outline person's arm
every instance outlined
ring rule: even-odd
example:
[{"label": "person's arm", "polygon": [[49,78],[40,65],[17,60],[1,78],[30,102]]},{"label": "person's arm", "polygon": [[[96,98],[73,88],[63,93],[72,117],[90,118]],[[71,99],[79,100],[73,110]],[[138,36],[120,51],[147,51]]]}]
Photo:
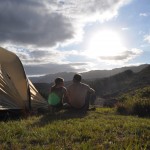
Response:
[{"label": "person's arm", "polygon": [[95,90],[88,85],[87,84],[88,92],[94,94],[95,94]]},{"label": "person's arm", "polygon": [[51,86],[49,89],[49,95],[51,92]]},{"label": "person's arm", "polygon": [[92,88],[90,88],[90,93],[91,93],[95,94],[95,90]]},{"label": "person's arm", "polygon": [[68,97],[67,90],[64,86],[63,91],[64,89],[64,94],[62,99],[62,103],[66,103],[68,101]]},{"label": "person's arm", "polygon": [[55,86],[56,85],[54,85],[50,87],[49,90],[49,94],[54,90]]}]

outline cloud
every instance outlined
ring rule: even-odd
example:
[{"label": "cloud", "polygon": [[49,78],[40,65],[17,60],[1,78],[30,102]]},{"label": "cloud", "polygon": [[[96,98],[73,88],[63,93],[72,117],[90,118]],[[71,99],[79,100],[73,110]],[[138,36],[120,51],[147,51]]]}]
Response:
[{"label": "cloud", "polygon": [[29,77],[30,76],[35,75],[39,75],[52,74],[60,72],[79,72],[86,71],[86,66],[88,66],[88,63],[75,63],[77,64],[73,63],[59,64],[53,63],[47,63],[47,64],[31,65],[24,65],[25,70]]},{"label": "cloud", "polygon": [[140,13],[139,16],[146,17],[150,15],[147,13]]},{"label": "cloud", "polygon": [[75,0],[63,1],[57,0],[59,1],[53,0],[49,1],[45,0],[28,0],[24,1],[14,0],[7,0],[3,1],[0,1],[0,43],[7,43],[14,44],[22,46],[35,47],[51,47],[56,45],[60,43],[64,43],[69,41],[75,38],[82,38],[81,33],[82,35],[82,30],[85,22],[100,20],[107,20],[113,17],[117,14],[118,9],[129,1],[125,0],[120,1],[118,0],[97,0],[93,1],[89,0],[81,0],[83,1]]},{"label": "cloud", "polygon": [[[7,0],[3,1],[0,1],[0,44],[11,51],[17,54],[23,63],[26,71],[28,75],[42,74],[59,72],[64,71],[85,71],[88,67],[92,67],[91,63],[83,62],[86,56],[78,50],[60,50],[59,47],[75,42],[81,42],[84,32],[84,28],[86,23],[99,21],[99,22],[103,22],[108,20],[118,15],[118,10],[123,6],[129,3],[132,0],[81,0],[28,0],[22,1],[16,0]],[[71,63],[71,57],[76,57],[78,56],[83,57],[82,61]]]},{"label": "cloud", "polygon": [[148,41],[146,42],[150,43],[150,35],[145,35],[144,37],[144,41]]},{"label": "cloud", "polygon": [[43,47],[52,46],[57,44],[57,42],[63,42],[67,40],[68,39],[73,38],[74,31],[73,30],[72,23],[64,16],[59,13],[53,12],[49,10],[47,10],[45,4],[44,6],[44,1],[32,0],[28,0],[23,2],[21,1],[16,0],[12,1],[11,0],[7,0],[5,1],[0,1],[0,41],[1,43],[6,42],[10,42],[10,44],[16,44],[32,46]]},{"label": "cloud", "polygon": [[120,29],[124,31],[130,30],[129,29],[128,27],[124,27]]},{"label": "cloud", "polygon": [[[17,48],[19,47],[11,46],[13,47],[7,47],[7,49],[8,49],[17,54],[17,55],[21,60],[23,64],[27,75],[30,76],[40,75],[51,74],[59,72],[76,72],[87,71],[87,68],[92,65],[88,62],[71,62],[66,59],[66,58],[71,56],[75,57],[80,55],[77,51],[73,50],[69,51],[62,51],[50,49],[30,49],[30,51],[21,47]],[[83,56],[81,55],[81,57],[85,57]]]},{"label": "cloud", "polygon": [[[54,49],[30,49],[30,51],[27,49],[12,47],[7,47],[7,49],[15,53],[16,53],[16,54],[21,60],[24,65],[39,65],[44,64],[42,65],[46,64],[45,65],[49,63],[62,64],[70,63],[71,62],[66,59],[69,57],[76,57],[81,55],[76,51],[74,50],[66,51],[62,51]],[[79,63],[72,63],[75,64],[82,64],[78,62]],[[82,54],[81,57],[83,57]]]},{"label": "cloud", "polygon": [[143,51],[142,50],[133,48],[134,49],[128,50],[127,50],[119,54],[112,56],[99,56],[100,61],[104,61],[105,63],[105,61],[110,62],[116,64],[119,62],[122,63],[127,62],[132,59],[136,57],[142,53]]},{"label": "cloud", "polygon": [[132,0],[121,0],[123,1],[115,0],[91,0],[81,0],[83,1],[77,0],[69,0],[69,2],[65,1],[64,1],[62,5],[63,7],[64,8],[60,9],[60,12],[66,14],[64,15],[68,15],[72,18],[76,18],[83,19],[85,21],[93,21],[99,20],[101,21],[109,19],[113,17],[118,14],[117,13],[118,9],[124,5],[130,2]]}]

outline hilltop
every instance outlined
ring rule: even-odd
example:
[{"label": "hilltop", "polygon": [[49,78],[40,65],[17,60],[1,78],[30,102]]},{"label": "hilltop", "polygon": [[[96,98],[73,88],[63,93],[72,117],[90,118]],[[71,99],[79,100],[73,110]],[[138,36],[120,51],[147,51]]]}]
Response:
[{"label": "hilltop", "polygon": [[108,78],[98,79],[92,81],[86,82],[88,83],[97,91],[97,95],[102,97],[115,96],[119,94],[123,93],[129,90],[134,89],[145,86],[150,85],[150,65],[148,66],[139,72],[136,73],[131,70],[127,70],[123,72],[116,75],[112,76]]}]

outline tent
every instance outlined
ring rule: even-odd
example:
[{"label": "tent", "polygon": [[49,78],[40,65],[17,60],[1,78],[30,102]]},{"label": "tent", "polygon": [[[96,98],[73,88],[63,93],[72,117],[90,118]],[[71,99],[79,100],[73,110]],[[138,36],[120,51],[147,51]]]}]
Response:
[{"label": "tent", "polygon": [[16,54],[5,49],[0,47],[0,111],[3,110],[28,110],[48,109],[48,104],[46,100],[42,97],[34,86],[31,82],[27,77],[24,70],[23,66],[20,60]]}]

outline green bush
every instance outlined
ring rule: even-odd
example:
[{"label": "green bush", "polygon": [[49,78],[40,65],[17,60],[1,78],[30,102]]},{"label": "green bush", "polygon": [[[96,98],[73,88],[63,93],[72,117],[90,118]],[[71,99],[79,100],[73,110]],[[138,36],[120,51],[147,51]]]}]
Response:
[{"label": "green bush", "polygon": [[128,104],[128,103],[123,104],[125,103],[121,103],[117,104],[117,112],[121,114],[128,115],[137,115],[141,117],[149,117],[150,115],[150,101],[146,100],[139,100],[137,101],[133,101],[132,103]]},{"label": "green bush", "polygon": [[136,90],[124,95],[120,96],[118,100],[120,102],[117,105],[117,111],[119,114],[130,115],[137,115],[141,117],[149,117],[150,115],[150,87],[144,87],[146,88]]},{"label": "green bush", "polygon": [[127,110],[127,106],[126,108],[125,104],[121,103],[118,103],[117,106],[117,112],[123,115],[127,115],[128,114]]},{"label": "green bush", "polygon": [[145,100],[143,99],[139,100],[138,101],[134,103],[132,110],[132,113],[141,117],[145,117],[143,116],[147,117],[150,116],[150,101],[146,99]]}]

